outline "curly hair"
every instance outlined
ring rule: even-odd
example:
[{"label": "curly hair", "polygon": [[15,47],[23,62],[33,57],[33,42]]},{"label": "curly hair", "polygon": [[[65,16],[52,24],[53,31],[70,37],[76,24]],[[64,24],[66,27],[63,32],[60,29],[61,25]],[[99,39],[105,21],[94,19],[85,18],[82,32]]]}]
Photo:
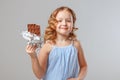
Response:
[{"label": "curly hair", "polygon": [[56,36],[57,38],[56,33],[56,27],[57,23],[56,16],[58,13],[59,12],[65,10],[71,13],[71,14],[73,18],[73,29],[71,33],[69,34],[69,38],[73,39],[76,38],[76,34],[75,36],[74,31],[78,29],[79,28],[76,28],[74,27],[76,19],[76,16],[73,10],[68,7],[63,6],[56,9],[56,10],[51,13],[53,14],[51,14],[49,19],[48,22],[48,26],[45,31],[44,40],[45,43],[48,39],[49,40],[55,42]]}]

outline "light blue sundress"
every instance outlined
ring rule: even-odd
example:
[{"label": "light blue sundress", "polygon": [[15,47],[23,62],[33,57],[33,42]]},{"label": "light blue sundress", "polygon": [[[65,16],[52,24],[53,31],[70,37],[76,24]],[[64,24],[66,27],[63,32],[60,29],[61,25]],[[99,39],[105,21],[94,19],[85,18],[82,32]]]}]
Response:
[{"label": "light blue sundress", "polygon": [[76,48],[74,47],[73,43],[73,41],[70,45],[62,47],[54,46],[53,47],[49,55],[48,59],[47,70],[45,75],[43,79],[44,80],[67,80],[69,78],[74,78],[78,76],[79,72],[78,58],[77,54],[78,52]]}]

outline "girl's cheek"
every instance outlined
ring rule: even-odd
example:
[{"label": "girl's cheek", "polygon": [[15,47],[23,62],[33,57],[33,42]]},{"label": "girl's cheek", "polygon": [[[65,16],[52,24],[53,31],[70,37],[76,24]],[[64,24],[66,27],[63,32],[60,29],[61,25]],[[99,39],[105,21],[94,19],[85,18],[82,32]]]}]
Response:
[{"label": "girl's cheek", "polygon": [[60,28],[60,24],[57,24],[57,28]]},{"label": "girl's cheek", "polygon": [[70,30],[71,33],[73,28],[73,27],[71,27]]}]

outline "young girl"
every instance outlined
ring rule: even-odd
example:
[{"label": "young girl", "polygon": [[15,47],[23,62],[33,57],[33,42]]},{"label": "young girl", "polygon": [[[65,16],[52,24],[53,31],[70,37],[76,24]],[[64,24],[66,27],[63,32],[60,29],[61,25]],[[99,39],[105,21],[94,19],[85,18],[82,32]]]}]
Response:
[{"label": "young girl", "polygon": [[83,52],[82,48],[79,41],[77,40],[75,35],[74,32],[77,28],[75,28],[75,24],[76,18],[75,14],[72,9],[71,9],[67,7],[62,6],[62,7],[57,8],[51,15],[48,21],[48,25],[49,24],[45,31],[44,42],[45,42],[41,49],[40,48],[40,52],[37,56],[35,52],[35,51],[37,47],[33,45],[27,45],[26,47],[26,51],[30,56],[32,64],[32,68],[35,75],[38,79],[49,80],[83,80],[85,77],[87,70],[87,65]]}]

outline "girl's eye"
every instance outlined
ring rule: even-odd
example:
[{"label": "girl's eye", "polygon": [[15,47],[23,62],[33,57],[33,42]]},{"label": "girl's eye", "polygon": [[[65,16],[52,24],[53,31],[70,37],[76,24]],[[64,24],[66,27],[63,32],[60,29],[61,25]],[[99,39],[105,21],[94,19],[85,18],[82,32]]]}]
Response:
[{"label": "girl's eye", "polygon": [[71,20],[66,20],[67,22],[71,22]]},{"label": "girl's eye", "polygon": [[62,20],[58,20],[58,22],[62,22]]},{"label": "girl's eye", "polygon": [[[71,20],[65,20],[65,22],[71,22]],[[58,22],[62,22],[64,20],[58,20]]]}]

